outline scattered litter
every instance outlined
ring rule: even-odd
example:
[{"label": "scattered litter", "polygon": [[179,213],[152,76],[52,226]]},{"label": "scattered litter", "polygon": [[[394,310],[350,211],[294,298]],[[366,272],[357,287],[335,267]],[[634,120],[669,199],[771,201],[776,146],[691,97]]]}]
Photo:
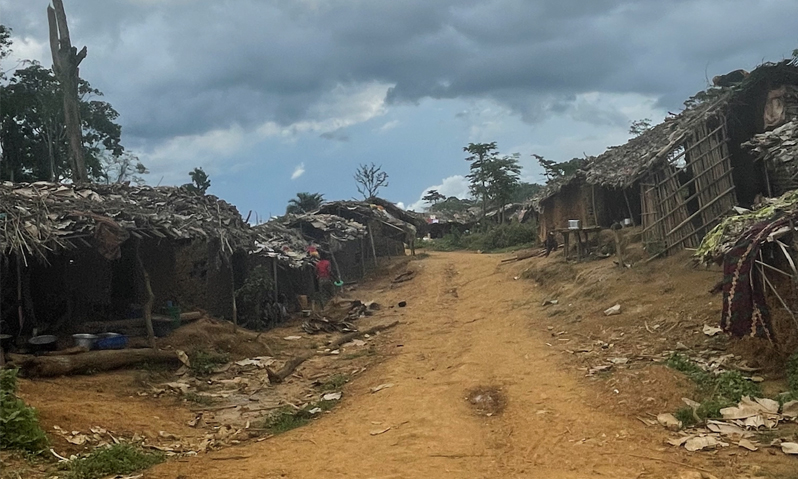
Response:
[{"label": "scattered litter", "polygon": [[284,337],[284,340],[288,340],[290,341],[303,339],[301,338],[303,337],[299,336],[294,335],[290,336]]},{"label": "scattered litter", "polygon": [[782,416],[787,418],[798,419],[798,400],[795,400],[784,403],[782,407]]},{"label": "scattered litter", "polygon": [[318,407],[317,407],[310,409],[308,412],[313,415],[318,414],[322,412],[322,409]]},{"label": "scattered litter", "polygon": [[326,401],[335,401],[340,400],[342,396],[342,392],[335,392],[333,393],[329,393],[322,395],[322,399]]},{"label": "scattered litter", "polygon": [[406,307],[407,303],[406,301],[401,301],[398,303],[398,307],[402,308]]},{"label": "scattered litter", "polygon": [[381,390],[393,387],[395,385],[392,383],[384,383],[386,384],[381,384],[377,386],[370,389],[371,393],[375,393]]},{"label": "scattered litter", "polygon": [[542,306],[552,305],[556,305],[560,302],[558,300],[554,299],[543,300]]},{"label": "scattered litter", "polygon": [[605,310],[604,313],[607,316],[617,315],[621,313],[621,304],[617,304]]},{"label": "scattered litter", "polygon": [[673,414],[669,413],[662,413],[657,416],[657,420],[659,424],[668,429],[674,431],[678,431],[682,426],[682,422],[676,418]]},{"label": "scattered litter", "polygon": [[739,446],[746,449],[750,451],[757,451],[758,449],[758,444],[751,441],[747,439],[741,439],[738,443]]},{"label": "scattered litter", "polygon": [[722,332],[722,329],[718,327],[710,326],[705,324],[703,327],[703,333],[708,336],[712,337]]},{"label": "scattered litter", "polygon": [[685,441],[684,445],[685,449],[691,452],[699,451],[707,449],[715,449],[719,447],[728,447],[729,444],[718,440],[711,436],[697,436]]},{"label": "scattered litter", "polygon": [[798,443],[794,442],[782,442],[781,445],[782,451],[786,454],[794,455],[798,455]]},{"label": "scattered litter", "polygon": [[615,365],[623,365],[628,363],[629,359],[625,357],[617,357],[615,358],[610,358],[609,361],[610,362]]},{"label": "scattered litter", "polygon": [[589,369],[588,372],[587,376],[592,376],[598,373],[603,372],[610,370],[613,366],[612,364],[606,364],[604,365],[600,365]]},{"label": "scattered litter", "polygon": [[382,429],[374,430],[370,431],[370,435],[373,436],[379,435],[384,433],[390,430],[392,428],[389,426],[387,427]]}]

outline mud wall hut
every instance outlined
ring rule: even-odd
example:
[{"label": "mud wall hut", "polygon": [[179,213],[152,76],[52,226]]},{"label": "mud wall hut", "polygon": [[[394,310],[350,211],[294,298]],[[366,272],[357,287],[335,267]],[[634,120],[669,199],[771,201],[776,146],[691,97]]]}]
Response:
[{"label": "mud wall hut", "polygon": [[231,318],[233,314],[234,265],[248,247],[249,239],[248,228],[234,207],[212,196],[199,196],[177,187],[134,187],[126,185],[67,185],[48,183],[16,184],[5,182],[0,185],[0,295],[3,326],[15,334],[58,330],[79,332],[81,323],[139,317],[152,292],[152,310],[157,312],[170,301],[184,307],[199,307],[219,316]]}]

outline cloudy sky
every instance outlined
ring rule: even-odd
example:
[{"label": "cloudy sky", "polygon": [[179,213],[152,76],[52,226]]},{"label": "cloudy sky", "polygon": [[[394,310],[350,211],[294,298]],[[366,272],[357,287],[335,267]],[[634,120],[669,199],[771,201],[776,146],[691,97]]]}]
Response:
[{"label": "cloudy sky", "polygon": [[[89,48],[80,72],[120,112],[124,145],[139,156],[150,169],[149,184],[187,183],[189,170],[201,165],[213,180],[210,192],[264,218],[284,211],[287,200],[299,191],[322,192],[328,200],[358,196],[352,176],[359,163],[381,164],[391,179],[381,196],[408,206],[421,207],[420,195],[432,186],[447,195],[466,195],[464,148],[469,142],[497,142],[501,153],[520,153],[526,181],[542,180],[532,152],[557,160],[600,153],[608,146],[625,142],[630,121],[647,117],[660,122],[668,111],[678,111],[684,99],[707,86],[709,77],[739,68],[751,69],[764,60],[779,60],[798,47],[798,2],[791,0],[433,0],[372,1],[355,0],[64,0],[74,45]],[[45,0],[0,0],[0,22],[12,28],[16,58],[36,59],[50,67]]]}]

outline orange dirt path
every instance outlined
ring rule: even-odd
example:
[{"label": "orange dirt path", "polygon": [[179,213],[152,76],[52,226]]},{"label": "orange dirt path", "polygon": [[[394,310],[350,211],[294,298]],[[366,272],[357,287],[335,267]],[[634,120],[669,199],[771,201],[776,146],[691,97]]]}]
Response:
[{"label": "orange dirt path", "polygon": [[[530,281],[514,280],[512,266],[498,266],[501,256],[466,253],[432,253],[429,258],[410,264],[419,271],[415,279],[376,298],[383,304],[407,300],[404,323],[386,334],[391,351],[386,359],[346,385],[343,402],[327,415],[309,425],[260,442],[254,442],[201,456],[170,461],[144,473],[146,478],[314,478],[499,478],[522,477],[559,478],[609,477],[614,478],[701,477],[702,470],[718,477],[735,477],[728,459],[704,453],[692,455],[663,444],[668,432],[594,407],[597,392],[572,368],[566,368],[553,348],[548,347],[536,292]],[[478,415],[466,399],[470,388],[499,386],[507,402],[504,411],[493,416]],[[370,388],[385,383],[394,383],[393,387],[371,394]]]}]

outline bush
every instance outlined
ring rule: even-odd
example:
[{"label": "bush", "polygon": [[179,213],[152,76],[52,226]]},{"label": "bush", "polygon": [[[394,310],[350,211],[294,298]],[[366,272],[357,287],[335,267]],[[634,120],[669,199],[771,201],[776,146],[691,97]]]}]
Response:
[{"label": "bush", "polygon": [[788,384],[791,392],[798,393],[798,352],[796,352],[788,360],[786,369],[787,373]]},{"label": "bush", "polygon": [[537,225],[533,223],[511,223],[496,225],[484,232],[473,232],[462,235],[456,228],[443,237],[429,243],[430,249],[441,251],[451,251],[464,249],[469,250],[494,251],[508,248],[535,244],[537,236]]},{"label": "bush", "polygon": [[189,356],[190,364],[190,368],[195,375],[200,376],[209,375],[215,370],[230,361],[229,355],[225,354],[219,354],[206,352],[202,350],[197,350]]},{"label": "bush", "polygon": [[0,449],[16,449],[33,453],[38,453],[46,447],[48,443],[47,437],[40,426],[35,409],[26,405],[21,399],[16,396],[17,386],[16,382],[17,370],[0,370]]},{"label": "bush", "polygon": [[69,470],[66,479],[98,479],[110,475],[128,474],[148,468],[163,461],[165,456],[161,453],[147,452],[129,444],[122,443],[96,450],[84,458],[76,459],[69,463]]}]

